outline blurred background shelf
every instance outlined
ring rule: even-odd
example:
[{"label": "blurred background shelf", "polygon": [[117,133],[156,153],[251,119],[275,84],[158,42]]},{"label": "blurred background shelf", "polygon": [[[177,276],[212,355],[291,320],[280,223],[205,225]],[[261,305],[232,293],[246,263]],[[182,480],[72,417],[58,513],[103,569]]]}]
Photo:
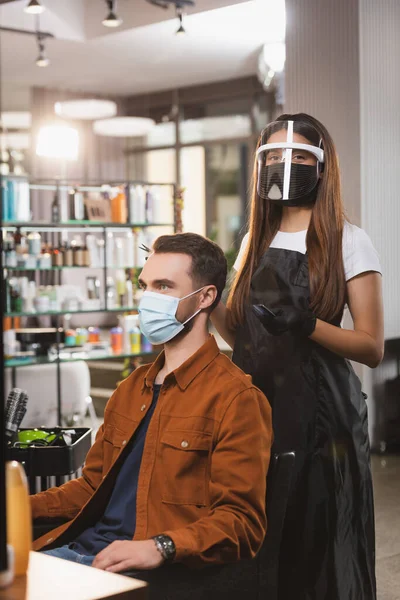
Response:
[{"label": "blurred background shelf", "polygon": [[[117,353],[109,352],[92,354],[82,350],[82,351],[76,351],[73,356],[66,358],[62,358],[60,355],[60,362],[65,363],[80,361],[101,361],[113,359],[119,359],[134,358],[152,356],[155,351],[145,351],[138,353]],[[35,356],[37,357],[19,358],[15,358],[5,359],[5,368],[13,368],[51,364],[57,363],[57,358],[53,359],[50,359],[46,356]]]}]

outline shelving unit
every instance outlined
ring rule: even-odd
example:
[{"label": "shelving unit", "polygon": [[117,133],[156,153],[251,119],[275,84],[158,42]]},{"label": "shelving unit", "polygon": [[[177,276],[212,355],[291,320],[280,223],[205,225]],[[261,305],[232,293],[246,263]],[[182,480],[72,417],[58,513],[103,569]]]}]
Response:
[{"label": "shelving unit", "polygon": [[[62,397],[60,364],[67,362],[74,362],[84,360],[97,361],[118,358],[127,358],[151,356],[152,352],[141,352],[136,354],[126,353],[112,353],[108,352],[91,355],[84,352],[77,351],[75,356],[61,358],[60,329],[60,317],[66,315],[104,313],[127,313],[136,311],[137,306],[128,306],[108,307],[107,296],[107,279],[108,271],[114,269],[126,270],[135,268],[134,264],[124,267],[107,264],[107,233],[112,231],[149,229],[154,228],[171,228],[171,233],[176,231],[176,192],[175,185],[171,183],[155,183],[139,181],[111,182],[104,184],[97,182],[88,182],[78,185],[76,181],[60,181],[42,180],[29,183],[30,190],[47,192],[63,190],[78,190],[82,192],[93,192],[102,193],[106,190],[105,185],[109,187],[118,186],[130,191],[130,186],[169,186],[171,190],[171,210],[174,220],[170,222],[158,222],[148,221],[120,223],[89,220],[68,220],[61,222],[53,223],[43,220],[35,220],[30,222],[8,221],[2,221],[1,226],[3,232],[19,230],[23,232],[36,231],[54,233],[65,231],[102,234],[104,240],[103,253],[103,264],[99,266],[58,266],[31,268],[23,266],[10,267],[3,264],[3,285],[8,274],[25,274],[31,278],[43,273],[56,273],[60,284],[63,271],[80,272],[86,270],[99,270],[103,272],[103,300],[101,308],[86,310],[49,310],[42,312],[17,312],[13,311],[5,312],[2,316],[11,318],[22,317],[35,317],[50,316],[55,317],[55,327],[57,330],[56,357],[53,361],[46,356],[38,356],[27,359],[12,358],[4,360],[4,367],[12,370],[12,382],[16,380],[16,369],[20,367],[33,367],[46,364],[54,364],[57,370],[57,403],[58,423],[62,423]],[[128,219],[132,216],[128,212]]]},{"label": "shelving unit", "polygon": [[[133,354],[129,353],[108,353],[89,355],[83,351],[76,351],[76,355],[69,358],[59,358],[60,363],[66,363],[84,360],[93,361],[99,361],[113,359],[120,359],[140,357],[152,356],[154,352],[142,352]],[[54,364],[56,360],[51,360],[46,356],[39,356],[26,359],[5,359],[5,368],[12,368],[34,366],[48,364]],[[86,354],[86,356],[82,355]]]},{"label": "shelving unit", "polygon": [[156,223],[152,222],[132,223],[104,223],[100,221],[91,221],[85,220],[79,221],[75,220],[56,223],[48,223],[44,221],[39,221],[28,225],[23,222],[17,222],[13,221],[7,222],[3,222],[3,230],[14,230],[18,228],[26,231],[31,230],[53,231],[59,229],[67,229],[87,227],[91,228],[95,227],[103,229],[118,229],[122,228],[127,229],[161,227],[174,227],[174,223]]},{"label": "shelving unit", "polygon": [[79,310],[73,311],[69,310],[61,311],[55,311],[33,312],[7,312],[3,315],[6,317],[30,317],[53,316],[58,316],[80,314],[107,313],[133,312],[133,311],[137,310],[137,305],[132,307],[128,307],[104,308],[85,310]]},{"label": "shelving unit", "polygon": [[[54,266],[46,268],[47,267],[40,268],[12,267],[5,267],[5,270],[9,271],[24,272],[43,272],[60,271],[73,269],[75,270],[79,269],[81,270],[86,269],[86,270],[90,269],[94,270],[95,269],[101,269],[104,267],[84,266],[78,266],[74,265],[72,266]],[[108,268],[111,269],[122,269],[124,270],[133,268],[130,266],[125,266],[109,265]]]}]

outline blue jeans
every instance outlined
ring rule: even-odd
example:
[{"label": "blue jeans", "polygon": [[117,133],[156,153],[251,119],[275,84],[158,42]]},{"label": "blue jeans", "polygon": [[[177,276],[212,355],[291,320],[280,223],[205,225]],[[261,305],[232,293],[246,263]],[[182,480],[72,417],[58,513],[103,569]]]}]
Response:
[{"label": "blue jeans", "polygon": [[45,551],[42,553],[48,555],[63,559],[82,564],[87,566],[91,566],[95,556],[91,555],[92,556],[83,555],[68,547],[68,545],[64,545],[64,546],[57,548]]}]

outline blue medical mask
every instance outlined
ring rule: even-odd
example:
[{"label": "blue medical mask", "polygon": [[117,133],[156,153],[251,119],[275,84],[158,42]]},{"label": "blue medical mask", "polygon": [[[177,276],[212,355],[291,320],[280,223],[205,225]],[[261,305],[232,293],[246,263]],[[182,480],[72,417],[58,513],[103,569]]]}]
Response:
[{"label": "blue medical mask", "polygon": [[175,297],[158,293],[145,291],[140,301],[138,310],[139,314],[139,322],[140,328],[143,334],[152,344],[157,345],[163,344],[171,340],[183,330],[186,324],[198,314],[201,310],[197,311],[183,323],[177,320],[176,314],[179,302],[201,291],[205,286],[189,294],[182,298]]}]

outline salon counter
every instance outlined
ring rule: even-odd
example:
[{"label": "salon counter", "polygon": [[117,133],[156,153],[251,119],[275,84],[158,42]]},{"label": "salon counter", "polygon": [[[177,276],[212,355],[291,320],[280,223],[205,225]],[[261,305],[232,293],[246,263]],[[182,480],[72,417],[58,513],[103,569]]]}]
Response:
[{"label": "salon counter", "polygon": [[12,585],[4,589],[0,589],[0,600],[55,600],[104,600],[108,599],[129,600],[147,600],[147,585],[143,582],[134,579],[100,570],[35,552],[31,552],[27,577],[16,577]]}]

